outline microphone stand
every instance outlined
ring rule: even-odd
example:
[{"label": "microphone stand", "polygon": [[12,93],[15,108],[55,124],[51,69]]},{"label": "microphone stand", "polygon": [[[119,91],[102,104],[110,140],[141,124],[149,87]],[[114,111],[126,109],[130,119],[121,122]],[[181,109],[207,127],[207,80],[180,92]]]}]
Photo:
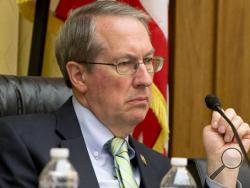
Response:
[{"label": "microphone stand", "polygon": [[216,105],[215,107],[217,112],[219,112],[221,115],[228,123],[232,129],[233,132],[239,145],[242,152],[245,160],[249,168],[250,168],[250,164],[246,150],[245,150],[240,138],[236,129],[233,124],[224,113],[219,106]]}]

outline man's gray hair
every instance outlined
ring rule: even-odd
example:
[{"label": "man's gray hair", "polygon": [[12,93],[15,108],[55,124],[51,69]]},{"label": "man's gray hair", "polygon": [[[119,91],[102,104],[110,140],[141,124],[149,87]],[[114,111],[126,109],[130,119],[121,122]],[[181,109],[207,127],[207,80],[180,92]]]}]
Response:
[{"label": "man's gray hair", "polygon": [[[114,1],[98,1],[78,8],[72,12],[61,29],[57,38],[55,46],[55,52],[58,64],[60,68],[67,86],[71,88],[71,85],[66,68],[67,61],[74,61],[79,63],[83,63],[86,61],[94,61],[103,48],[96,38],[95,35],[95,24],[94,17],[99,16],[104,16],[108,15],[115,16],[129,16],[139,20],[145,27],[148,31],[148,25],[149,17],[142,11],[136,9],[126,4]],[[85,64],[87,69],[90,71],[91,69],[91,64]]]}]

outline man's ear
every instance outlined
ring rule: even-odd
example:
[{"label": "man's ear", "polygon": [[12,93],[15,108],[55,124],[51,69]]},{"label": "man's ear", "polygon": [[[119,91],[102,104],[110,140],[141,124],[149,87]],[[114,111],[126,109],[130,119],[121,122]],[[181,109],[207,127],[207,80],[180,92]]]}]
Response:
[{"label": "man's ear", "polygon": [[87,88],[85,81],[86,71],[86,70],[83,65],[78,63],[74,61],[69,61],[66,65],[66,67],[70,81],[73,87],[77,90],[82,93],[86,92]]}]

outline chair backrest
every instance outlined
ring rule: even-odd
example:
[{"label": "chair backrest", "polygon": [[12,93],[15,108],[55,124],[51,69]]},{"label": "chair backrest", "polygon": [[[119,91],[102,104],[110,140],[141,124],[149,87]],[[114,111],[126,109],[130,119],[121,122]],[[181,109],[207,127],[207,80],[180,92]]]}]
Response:
[{"label": "chair backrest", "polygon": [[15,115],[24,114],[44,112],[49,112],[55,110],[60,106],[72,95],[72,91],[66,86],[62,78],[50,78],[31,76],[22,76],[4,75],[0,75],[0,117],[3,116]]}]

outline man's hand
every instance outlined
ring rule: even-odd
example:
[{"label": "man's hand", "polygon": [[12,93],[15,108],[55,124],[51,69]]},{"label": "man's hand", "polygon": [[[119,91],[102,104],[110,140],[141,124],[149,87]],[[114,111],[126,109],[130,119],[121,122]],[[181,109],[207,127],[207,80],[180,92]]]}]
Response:
[{"label": "man's hand", "polygon": [[[222,165],[221,158],[222,153],[228,148],[235,148],[240,149],[238,144],[234,136],[234,134],[231,128],[221,115],[217,112],[213,112],[212,116],[211,125],[205,127],[203,131],[203,137],[208,163],[208,176],[209,176]],[[230,108],[224,111],[226,115],[232,122],[236,129],[245,148],[248,152],[250,145],[250,128],[248,124],[244,122],[240,116],[238,116],[234,110]],[[225,168],[214,180],[226,186],[231,187],[235,187],[239,169],[238,168],[233,170]]]}]

